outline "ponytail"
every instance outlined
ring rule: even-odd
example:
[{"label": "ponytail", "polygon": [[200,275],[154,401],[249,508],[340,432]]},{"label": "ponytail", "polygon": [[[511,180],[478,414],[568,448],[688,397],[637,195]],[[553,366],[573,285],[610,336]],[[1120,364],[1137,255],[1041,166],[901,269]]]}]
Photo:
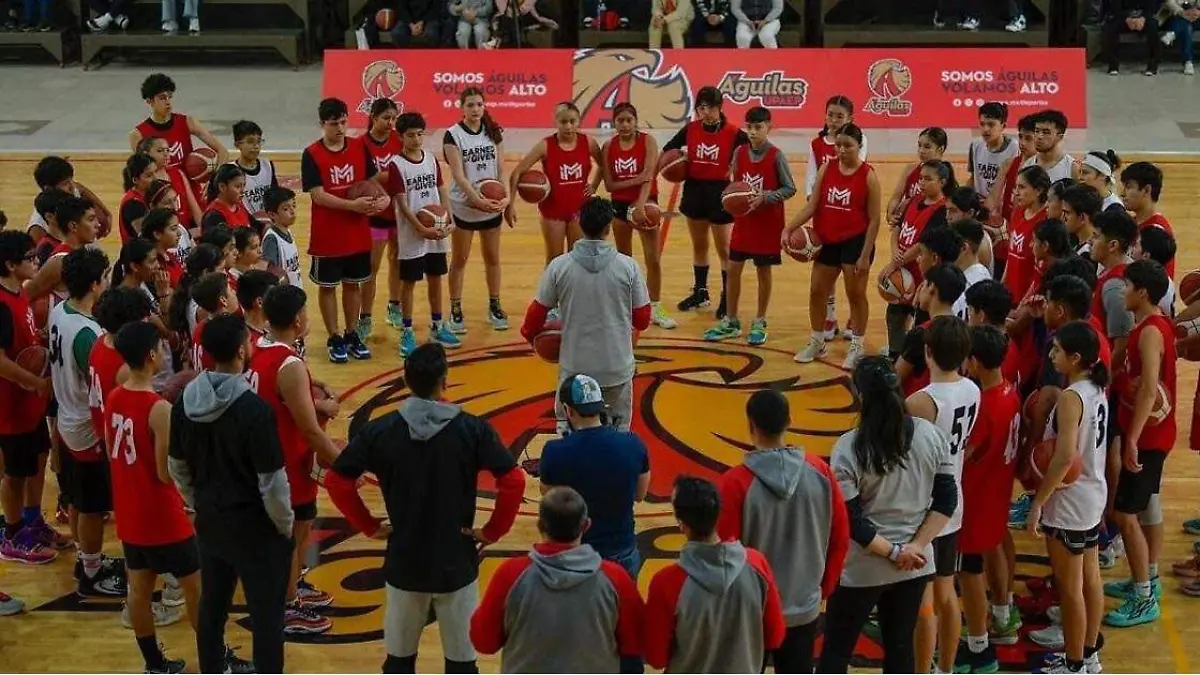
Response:
[{"label": "ponytail", "polygon": [[160,140],[166,140],[158,136],[146,136],[139,141],[136,147],[136,152],[140,154],[146,154],[148,155],[153,148],[155,143]]},{"label": "ponytail", "polygon": [[853,449],[858,465],[864,470],[881,477],[896,468],[905,467],[914,431],[914,423],[906,411],[899,378],[890,360],[882,356],[866,356],[861,358],[852,373],[852,384],[860,403],[859,423],[853,443]]},{"label": "ponytail", "polygon": [[1100,337],[1096,330],[1086,321],[1082,320],[1075,320],[1061,326],[1056,332],[1053,339],[1065,353],[1078,355],[1080,362],[1080,367],[1085,370],[1087,379],[1097,386],[1102,388],[1108,385],[1110,378],[1108,369],[1099,357],[1100,351]]},{"label": "ponytail", "polygon": [[921,164],[921,168],[928,168],[936,172],[938,178],[943,184],[943,194],[948,200],[950,195],[958,190],[958,185],[952,164],[944,160],[929,160]]},{"label": "ponytail", "polygon": [[206,201],[211,202],[216,199],[221,186],[225,185],[239,177],[245,174],[236,164],[228,163],[219,167],[212,177],[206,189]]},{"label": "ponytail", "polygon": [[1098,359],[1092,365],[1088,373],[1088,378],[1093,384],[1102,389],[1108,386],[1110,380],[1110,376],[1108,369],[1102,361]]},{"label": "ponytail", "polygon": [[134,237],[122,246],[119,257],[112,270],[111,283],[113,287],[120,286],[125,278],[131,271],[131,266],[144,264],[147,258],[154,253],[154,243],[140,237]]},{"label": "ponytail", "polygon": [[202,243],[190,252],[185,263],[185,272],[179,283],[173,291],[169,308],[168,327],[185,335],[189,333],[188,312],[191,286],[205,274],[215,271],[223,258],[223,252],[212,244]]}]

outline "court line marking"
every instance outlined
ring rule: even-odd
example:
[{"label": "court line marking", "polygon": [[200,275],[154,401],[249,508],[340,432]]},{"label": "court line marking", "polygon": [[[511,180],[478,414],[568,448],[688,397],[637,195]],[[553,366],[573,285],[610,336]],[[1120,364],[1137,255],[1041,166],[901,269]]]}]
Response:
[{"label": "court line marking", "polygon": [[1173,597],[1169,603],[1164,600],[1168,597],[1164,593],[1164,599],[1160,600],[1161,608],[1161,619],[1168,646],[1175,665],[1175,673],[1186,673],[1192,671],[1187,653],[1183,645],[1183,640],[1170,609],[1174,601]]}]

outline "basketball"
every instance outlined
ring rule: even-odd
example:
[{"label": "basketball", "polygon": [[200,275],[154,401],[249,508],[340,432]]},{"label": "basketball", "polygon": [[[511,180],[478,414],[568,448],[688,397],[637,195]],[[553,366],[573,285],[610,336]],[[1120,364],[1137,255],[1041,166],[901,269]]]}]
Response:
[{"label": "basketball", "polygon": [[561,338],[562,326],[561,321],[548,321],[543,328],[534,338],[532,343],[535,354],[540,358],[549,363],[558,363],[561,344]]},{"label": "basketball", "polygon": [[217,167],[217,155],[215,151],[207,147],[199,147],[185,157],[183,163],[183,170],[188,179],[195,183],[207,182]]},{"label": "basketball", "polygon": [[661,208],[655,202],[646,202],[644,206],[645,217],[644,220],[632,205],[631,205],[626,215],[627,220],[634,229],[647,231],[656,229],[660,226],[662,214]]},{"label": "basketball", "polygon": [[1200,337],[1194,336],[1185,339],[1177,340],[1176,344],[1177,356],[1181,359],[1196,362],[1200,362]]},{"label": "basketball", "polygon": [[814,261],[821,248],[821,242],[811,227],[803,226],[793,230],[790,235],[785,250],[788,255],[797,261],[807,263]]},{"label": "basketball", "polygon": [[912,273],[904,267],[899,267],[880,282],[878,288],[881,297],[890,304],[911,304],[915,296],[917,288]]},{"label": "basketball", "polygon": [[437,234],[436,239],[441,239],[448,235],[453,228],[453,224],[445,208],[438,204],[430,204],[423,207],[415,214],[419,222],[424,226],[428,228],[432,228]]},{"label": "basketball", "polygon": [[375,22],[378,29],[382,31],[390,31],[396,25],[396,14],[394,10],[385,8],[378,11],[375,15]]},{"label": "basketball", "polygon": [[[1030,461],[1031,476],[1036,483],[1040,483],[1049,467],[1056,450],[1057,437],[1052,437],[1041,440],[1035,444]],[[1072,454],[1072,459],[1067,471],[1058,489],[1068,486],[1077,480],[1082,471],[1082,462],[1081,455],[1077,452]]]},{"label": "basketball", "polygon": [[354,200],[362,197],[383,198],[389,197],[382,185],[373,180],[355,182],[347,189],[346,198],[350,200]]},{"label": "basketball", "polygon": [[493,179],[484,179],[477,184],[477,190],[482,198],[499,201],[505,199],[508,195],[506,187],[501,181]]},{"label": "basketball", "polygon": [[[1160,382],[1157,388],[1154,404],[1146,424],[1152,426],[1159,424],[1173,412],[1165,386]],[[1134,407],[1138,389],[1140,385],[1140,377],[1128,380],[1125,395],[1121,396],[1120,402],[1123,407],[1131,409]]]},{"label": "basketball", "polygon": [[25,348],[17,354],[14,360],[19,367],[36,376],[41,377],[46,377],[49,371],[49,367],[50,363],[48,349],[39,345],[34,345]]},{"label": "basketball", "polygon": [[188,369],[176,373],[169,378],[164,385],[160,393],[163,398],[170,403],[174,403],[177,398],[187,385],[198,375],[198,371]]},{"label": "basketball", "polygon": [[517,185],[517,191],[522,200],[532,204],[540,203],[548,197],[550,192],[550,182],[543,172],[536,170],[530,170],[520,174]]},{"label": "basketball", "polygon": [[47,325],[49,309],[49,295],[45,295],[31,302],[30,307],[33,314],[35,327],[41,329]]},{"label": "basketball", "polygon": [[1200,291],[1200,270],[1193,270],[1186,273],[1180,280],[1178,284],[1178,293],[1180,298],[1185,305],[1190,303],[1194,300],[1194,296]]},{"label": "basketball", "polygon": [[[310,390],[314,403],[331,399],[326,390],[313,384]],[[317,420],[323,430],[330,419],[327,415],[323,415],[318,409],[317,414]]]},{"label": "basketball", "polygon": [[742,181],[736,181],[728,185],[722,192],[722,206],[727,213],[734,216],[744,216],[751,212],[750,203],[757,193],[750,184]]},{"label": "basketball", "polygon": [[111,215],[108,211],[100,209],[96,209],[96,213],[98,224],[98,236],[102,238],[107,236],[112,231],[112,220]]},{"label": "basketball", "polygon": [[668,150],[660,156],[658,164],[658,172],[664,180],[674,183],[681,183],[687,178],[687,159],[685,154],[679,150]]}]

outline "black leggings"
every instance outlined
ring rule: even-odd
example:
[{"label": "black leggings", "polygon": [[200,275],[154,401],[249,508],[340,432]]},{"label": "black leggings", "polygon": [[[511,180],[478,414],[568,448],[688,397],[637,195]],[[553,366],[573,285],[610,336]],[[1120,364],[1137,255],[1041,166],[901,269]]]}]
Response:
[{"label": "black leggings", "polygon": [[882,586],[864,587],[838,586],[828,601],[826,610],[823,647],[816,671],[820,673],[846,673],[861,631],[873,607],[878,607],[878,617],[884,652],[883,673],[915,673],[914,635],[924,591],[930,577],[926,576]]},{"label": "black leggings", "polygon": [[815,620],[810,623],[791,627],[787,629],[784,641],[779,649],[774,651],[769,654],[774,666],[774,672],[780,674],[802,673],[806,675],[813,673],[813,660],[817,621]]}]

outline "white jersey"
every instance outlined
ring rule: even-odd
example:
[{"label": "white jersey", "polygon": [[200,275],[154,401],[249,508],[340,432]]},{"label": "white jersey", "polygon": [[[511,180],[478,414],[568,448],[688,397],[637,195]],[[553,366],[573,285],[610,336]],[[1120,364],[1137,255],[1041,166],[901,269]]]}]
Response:
[{"label": "white jersey", "polygon": [[1167,318],[1174,320],[1175,316],[1175,311],[1174,307],[1177,289],[1173,280],[1169,278],[1168,290],[1159,303],[1159,307]]},{"label": "white jersey", "polygon": [[963,378],[956,382],[932,383],[920,390],[928,395],[933,401],[937,411],[935,425],[949,437],[951,445],[950,449],[958,495],[958,505],[953,515],[939,536],[955,533],[961,528],[963,507],[962,480],[965,449],[978,416],[981,397],[979,388],[971,379]]},{"label": "white jersey", "polygon": [[248,169],[238,164],[245,176],[245,184],[242,197],[242,202],[247,211],[252,215],[264,210],[264,198],[267,191],[277,184],[275,170],[272,162],[264,158],[259,158],[257,168],[253,170]]},{"label": "white jersey", "polygon": [[[461,153],[464,175],[467,181],[474,185],[485,179],[493,179],[500,180],[500,160],[497,147],[487,134],[482,126],[478,132],[472,132],[460,122],[447,129],[442,144],[456,146]],[[477,210],[467,205],[466,193],[455,182],[451,182],[449,192],[452,213],[455,218],[467,222],[480,222],[495,218],[497,214]]]},{"label": "white jersey", "polygon": [[985,266],[978,262],[962,271],[966,280],[966,286],[964,291],[954,303],[952,308],[953,314],[964,321],[968,321],[968,307],[965,295],[967,289],[969,289],[978,282],[992,279],[991,274]]},{"label": "white jersey", "polygon": [[1001,167],[1004,162],[1016,156],[1019,152],[1019,145],[1012,137],[1005,136],[1004,141],[999,150],[993,151],[982,138],[976,138],[971,141],[968,154],[968,171],[973,177],[973,188],[982,197],[988,196],[998,180]]},{"label": "white jersey", "polygon": [[181,265],[186,265],[187,257],[195,247],[195,243],[190,233],[187,228],[181,224],[177,226],[177,231],[179,236],[177,244],[175,248],[170,251],[174,255]]},{"label": "white jersey", "polygon": [[[415,214],[429,204],[440,204],[439,186],[443,183],[440,168],[434,153],[423,151],[421,161],[413,161],[401,154],[392,159],[392,166],[397,172],[403,187],[403,193],[396,195],[396,199],[403,199],[411,212]],[[420,258],[427,253],[444,253],[448,251],[449,238],[438,240],[429,240],[418,234],[410,224],[398,218],[397,235],[399,260],[408,260]]]},{"label": "white jersey", "polygon": [[[1102,520],[1107,501],[1107,488],[1105,474],[1107,443],[1106,433],[1109,413],[1108,399],[1103,389],[1086,379],[1068,386],[1062,395],[1073,392],[1082,400],[1082,415],[1076,441],[1076,451],[1081,455],[1082,472],[1075,482],[1054,492],[1044,506],[1041,522],[1043,526],[1069,530],[1088,530],[1097,526]],[[1049,418],[1043,438],[1055,437],[1056,407]]]},{"label": "white jersey", "polygon": [[[1049,176],[1051,183],[1072,177],[1075,161],[1070,154],[1064,154],[1057,163],[1050,167],[1043,166]],[[1023,162],[1021,166],[1022,169],[1036,164],[1040,166],[1038,162],[1039,155],[1035,154]]]},{"label": "white jersey", "polygon": [[277,266],[285,272],[286,284],[303,288],[303,278],[301,272],[300,253],[291,233],[272,226],[264,232],[262,242],[263,258],[270,264]]},{"label": "white jersey", "polygon": [[94,448],[100,440],[96,435],[92,425],[89,403],[92,377],[89,370],[89,359],[92,346],[102,332],[95,319],[62,302],[52,310],[49,316],[50,353],[52,385],[58,405],[57,420],[58,430],[68,448],[74,451],[84,451]]}]

